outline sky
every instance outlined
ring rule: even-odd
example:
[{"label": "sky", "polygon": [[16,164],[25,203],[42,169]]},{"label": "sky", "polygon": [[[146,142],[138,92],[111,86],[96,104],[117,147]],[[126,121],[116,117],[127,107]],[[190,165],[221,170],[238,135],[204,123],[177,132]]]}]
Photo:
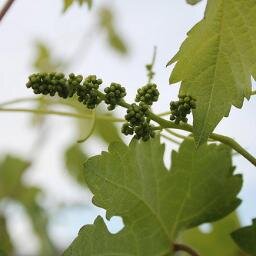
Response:
[{"label": "sky", "polygon": [[[117,27],[129,45],[129,56],[123,57],[110,50],[102,33],[97,33],[94,38],[89,38],[84,43],[84,54],[78,57],[72,68],[72,72],[85,74],[97,74],[108,83],[114,80],[126,86],[128,93],[127,99],[131,101],[137,88],[146,82],[145,70],[144,66],[151,58],[153,47],[157,46],[157,58],[155,66],[156,75],[155,80],[161,90],[161,97],[155,108],[155,112],[167,111],[169,101],[177,96],[179,85],[167,85],[171,69],[164,66],[177,51],[190,28],[203,17],[206,0],[193,7],[186,4],[184,0],[164,0],[160,1],[146,0],[135,1],[101,0],[94,0],[94,6],[90,12],[86,7],[80,8],[74,6],[66,14],[62,13],[62,0],[18,0],[13,6],[0,25],[0,103],[14,98],[29,97],[33,96],[31,91],[26,90],[25,85],[27,77],[33,70],[31,64],[35,56],[35,41],[40,40],[46,42],[53,50],[54,56],[61,58],[70,58],[74,53],[85,33],[90,32],[98,15],[96,10],[103,5],[110,6],[115,11]],[[69,118],[57,117],[50,117],[43,132],[47,132],[48,138],[45,142],[38,140],[38,130],[31,126],[31,117],[27,114],[14,114],[0,112],[0,154],[15,153],[35,162],[30,169],[25,178],[25,182],[39,186],[47,192],[47,199],[45,203],[51,209],[52,219],[50,230],[53,237],[58,237],[55,242],[61,246],[67,245],[73,239],[82,225],[92,223],[97,214],[104,214],[104,211],[98,209],[90,204],[91,197],[68,176],[63,165],[62,156],[63,149],[74,141],[74,126]],[[252,98],[249,102],[245,102],[242,110],[232,108],[229,118],[225,118],[218,127],[216,131],[234,138],[250,152],[256,156],[256,129],[255,107],[256,99]],[[240,195],[243,201],[239,209],[243,224],[250,224],[252,218],[256,217],[255,194],[256,169],[242,157],[235,157],[234,162],[238,171],[244,175],[244,187]],[[31,235],[31,228],[21,209],[15,207],[7,210],[10,217],[8,223],[19,250],[23,250],[24,255],[32,255],[37,248],[36,240],[25,248],[23,246],[25,237],[20,235],[26,232]],[[91,140],[90,154],[97,154],[106,149],[98,140]],[[59,211],[54,205],[69,203],[74,205],[73,209]],[[116,218],[110,226],[114,232],[120,225],[120,219]],[[174,148],[173,144],[168,144],[168,153]],[[88,205],[84,207],[76,206],[83,203]],[[40,142],[40,150],[36,150]],[[5,2],[0,0],[0,6]]]}]

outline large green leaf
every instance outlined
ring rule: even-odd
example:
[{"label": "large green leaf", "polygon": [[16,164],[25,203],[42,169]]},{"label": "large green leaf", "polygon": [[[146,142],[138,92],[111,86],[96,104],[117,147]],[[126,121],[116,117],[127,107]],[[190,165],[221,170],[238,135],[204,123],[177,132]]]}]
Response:
[{"label": "large green leaf", "polygon": [[194,119],[194,133],[197,145],[204,143],[207,139],[209,135],[214,129],[224,116],[228,116],[232,105],[241,108],[245,97],[249,100],[251,92],[251,75],[256,76],[255,64],[256,54],[256,21],[255,17],[256,5],[256,0],[208,0],[208,3],[204,19],[200,22],[188,33],[188,37],[182,45],[179,52],[174,57],[169,64],[177,62],[170,78],[170,83],[174,83],[182,81],[180,92],[182,94],[189,94],[197,100],[197,106],[193,113]]},{"label": "large green leaf", "polygon": [[256,256],[256,219],[254,219],[253,222],[254,223],[250,226],[244,227],[239,229],[232,233],[232,237],[236,243],[240,246],[240,248],[250,255],[252,256]]},{"label": "large green leaf", "polygon": [[182,242],[189,245],[194,248],[198,251],[199,255],[216,256],[220,255],[227,256],[241,256],[243,255],[237,246],[232,240],[230,236],[231,232],[240,227],[239,221],[237,215],[234,213],[219,221],[212,224],[210,232],[203,232],[198,228],[193,229],[186,232],[184,234],[182,237]]},{"label": "large green leaf", "polygon": [[85,175],[88,186],[94,194],[93,200],[94,204],[107,210],[107,218],[114,216],[122,216],[126,228],[114,235],[109,233],[101,218],[97,218],[94,224],[82,228],[78,236],[64,254],[66,256],[74,255],[78,256],[87,255],[148,255],[173,255],[170,249],[180,231],[197,226],[201,223],[215,221],[225,216],[236,208],[241,201],[235,196],[240,191],[242,180],[240,175],[233,175],[234,168],[232,167],[230,149],[222,145],[204,145],[197,151],[192,140],[187,140],[183,142],[178,152],[172,151],[172,166],[169,172],[163,164],[164,145],[160,144],[159,137],[146,143],[133,141],[128,147],[120,142],[112,143],[109,147],[109,152],[105,152],[88,160],[85,166]]}]

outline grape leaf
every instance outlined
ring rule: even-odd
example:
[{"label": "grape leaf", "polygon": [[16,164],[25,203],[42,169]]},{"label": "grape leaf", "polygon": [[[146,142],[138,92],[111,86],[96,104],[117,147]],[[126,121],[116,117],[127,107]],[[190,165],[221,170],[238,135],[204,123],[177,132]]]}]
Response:
[{"label": "grape leaf", "polygon": [[64,12],[68,10],[74,3],[75,2],[76,2],[81,6],[86,3],[87,4],[89,9],[92,7],[93,1],[94,0],[64,0]]},{"label": "grape leaf", "polygon": [[81,229],[78,236],[64,254],[66,256],[74,255],[78,256],[85,255],[136,255],[171,255],[171,245],[175,240],[180,231],[197,226],[201,223],[215,221],[225,216],[236,208],[241,201],[235,196],[240,191],[242,180],[240,175],[233,175],[234,168],[232,166],[230,149],[222,145],[204,145],[196,151],[193,140],[184,140],[178,152],[172,151],[172,166],[169,172],[163,164],[164,145],[160,144],[160,140],[157,138],[146,143],[133,140],[128,147],[120,142],[110,144],[108,152],[104,152],[99,156],[92,157],[85,163],[85,175],[88,186],[94,194],[93,200],[94,204],[107,210],[107,218],[109,219],[113,216],[121,216],[126,227],[116,234],[109,233],[102,219],[98,217],[93,225],[86,226]]},{"label": "grape leaf", "polygon": [[186,0],[187,3],[191,5],[194,5],[200,2],[202,0]]},{"label": "grape leaf", "polygon": [[182,235],[182,242],[189,245],[193,248],[195,248],[199,255],[216,256],[216,255],[233,256],[242,256],[241,252],[231,238],[230,235],[231,232],[240,227],[240,224],[237,215],[234,213],[221,220],[212,224],[210,232],[204,233],[198,228],[193,229],[186,232]]},{"label": "grape leaf", "polygon": [[254,223],[250,226],[244,227],[237,230],[231,234],[232,237],[234,241],[238,244],[240,248],[252,256],[256,256],[256,219],[254,219],[253,222]]},{"label": "grape leaf", "polygon": [[197,108],[193,111],[194,123],[194,133],[197,145],[204,143],[217,125],[224,116],[228,116],[232,105],[241,109],[245,97],[249,100],[251,92],[251,75],[256,76],[255,64],[256,54],[256,21],[255,17],[256,5],[256,0],[208,0],[208,4],[206,10],[204,19],[200,22],[188,33],[188,37],[182,45],[179,51],[168,64],[177,62],[171,75],[170,79],[170,83],[174,83],[182,81],[180,91],[181,94],[188,94],[197,99]]},{"label": "grape leaf", "polygon": [[124,40],[120,35],[120,33],[118,33],[115,23],[114,15],[111,9],[104,7],[99,10],[99,22],[101,27],[106,33],[109,46],[121,54],[127,54],[128,50],[128,49]]}]

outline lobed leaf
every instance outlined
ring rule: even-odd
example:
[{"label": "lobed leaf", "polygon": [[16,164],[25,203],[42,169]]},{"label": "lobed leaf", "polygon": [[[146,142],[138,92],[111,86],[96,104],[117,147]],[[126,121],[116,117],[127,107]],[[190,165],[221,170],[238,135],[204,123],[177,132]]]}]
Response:
[{"label": "lobed leaf", "polygon": [[240,201],[236,196],[240,190],[242,182],[241,176],[233,174],[235,168],[232,167],[230,149],[223,145],[204,145],[196,151],[193,140],[184,140],[178,152],[172,151],[172,165],[171,170],[167,170],[163,163],[164,145],[160,144],[160,139],[156,139],[145,142],[132,141],[129,146],[119,142],[110,144],[108,152],[103,152],[100,156],[90,157],[85,166],[85,175],[88,186],[94,195],[93,200],[94,204],[107,210],[107,218],[109,219],[113,216],[122,216],[126,228],[115,234],[110,234],[102,220],[99,216],[93,225],[86,226],[81,229],[78,236],[64,254],[66,256],[74,255],[78,256],[87,255],[114,255],[172,255],[171,246],[181,231],[194,227],[202,223],[218,220],[231,212],[239,205]]},{"label": "lobed leaf", "polygon": [[170,79],[170,83],[174,83],[182,81],[180,91],[181,94],[188,94],[197,100],[197,108],[193,111],[194,121],[194,133],[197,145],[204,143],[224,116],[228,116],[232,105],[241,108],[243,104],[244,98],[249,99],[251,94],[251,76],[256,76],[255,62],[256,58],[256,22],[255,18],[256,4],[255,0],[208,0],[207,6],[204,19],[200,22],[188,33],[188,37],[182,45],[179,51],[168,64],[177,62],[171,75]]}]

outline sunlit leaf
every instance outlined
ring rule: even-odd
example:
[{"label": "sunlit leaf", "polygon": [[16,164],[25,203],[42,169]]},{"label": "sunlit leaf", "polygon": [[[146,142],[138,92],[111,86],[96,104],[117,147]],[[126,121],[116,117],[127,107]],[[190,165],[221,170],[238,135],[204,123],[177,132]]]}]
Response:
[{"label": "sunlit leaf", "polygon": [[256,56],[256,21],[255,17],[256,5],[256,0],[239,1],[235,0],[208,0],[208,3],[204,19],[200,22],[188,33],[188,37],[182,45],[179,51],[169,63],[169,64],[177,62],[170,78],[170,83],[174,83],[182,81],[180,92],[182,94],[188,94],[197,100],[197,108],[193,111],[194,123],[194,133],[197,145],[204,143],[217,125],[224,116],[228,116],[232,105],[241,108],[243,104],[244,98],[250,99],[251,89],[251,76],[256,76],[255,62]]}]

